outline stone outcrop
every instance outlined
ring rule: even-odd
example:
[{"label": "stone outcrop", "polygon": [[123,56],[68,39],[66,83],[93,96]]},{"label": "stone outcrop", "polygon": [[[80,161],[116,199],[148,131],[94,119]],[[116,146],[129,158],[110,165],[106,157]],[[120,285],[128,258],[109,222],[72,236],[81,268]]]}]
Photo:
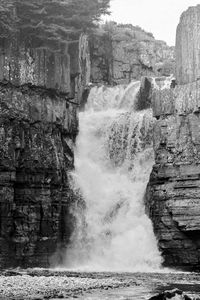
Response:
[{"label": "stone outcrop", "polygon": [[140,80],[141,76],[152,76],[169,75],[174,73],[175,60],[174,57],[174,47],[169,47],[165,42],[161,41],[155,40],[152,34],[146,32],[139,27],[130,25],[118,25],[113,22],[107,24],[100,30],[96,31],[94,35],[90,38],[91,54],[92,61],[91,62],[91,79],[93,83],[116,84],[128,84],[132,80]]},{"label": "stone outcrop", "polygon": [[192,82],[200,78],[200,50],[199,46],[200,36],[199,28],[200,24],[200,4],[195,7],[191,7],[181,15],[180,22],[177,28],[176,43],[176,77],[179,84],[185,84],[189,82]]},{"label": "stone outcrop", "polygon": [[67,45],[58,52],[54,52],[49,49],[28,48],[23,45],[16,47],[15,42],[11,42],[6,47],[1,47],[0,56],[0,196],[0,267],[19,266],[49,266],[54,254],[66,246],[73,228],[74,219],[70,211],[70,206],[74,198],[71,191],[69,173],[73,168],[73,148],[78,129],[77,110],[82,91],[87,84],[89,59],[87,47],[87,36],[80,35],[80,40]]},{"label": "stone outcrop", "polygon": [[200,137],[199,133],[200,121],[200,82],[195,82],[190,84],[179,86],[173,89],[154,91],[152,98],[153,115],[157,120],[154,126],[154,140],[155,162],[146,194],[146,202],[147,210],[153,222],[156,235],[158,239],[160,249],[163,255],[165,265],[174,267],[200,269],[200,210],[199,191],[200,183]]}]

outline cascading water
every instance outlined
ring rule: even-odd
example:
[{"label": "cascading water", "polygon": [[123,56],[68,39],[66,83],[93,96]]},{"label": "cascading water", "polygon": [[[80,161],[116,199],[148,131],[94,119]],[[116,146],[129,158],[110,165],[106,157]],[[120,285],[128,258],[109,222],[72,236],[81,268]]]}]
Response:
[{"label": "cascading water", "polygon": [[77,227],[73,235],[71,245],[67,252],[66,265],[71,268],[99,271],[148,271],[154,269],[158,269],[161,263],[161,259],[153,232],[151,222],[145,213],[143,199],[154,161],[152,145],[152,127],[154,122],[150,109],[138,112],[132,111],[133,103],[140,86],[140,82],[133,82],[127,88],[123,86],[112,88],[92,88],[85,111],[80,113],[80,131],[77,141],[75,157],[75,171],[73,175],[74,188],[78,188],[86,206],[82,211],[76,209]]}]

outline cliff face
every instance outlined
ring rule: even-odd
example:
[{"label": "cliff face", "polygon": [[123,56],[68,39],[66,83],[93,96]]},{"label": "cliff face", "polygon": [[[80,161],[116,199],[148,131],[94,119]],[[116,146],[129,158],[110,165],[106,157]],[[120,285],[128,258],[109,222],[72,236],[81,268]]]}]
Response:
[{"label": "cliff face", "polygon": [[[152,98],[153,113],[157,120],[154,127],[154,140],[155,162],[147,190],[146,199],[147,210],[153,222],[155,232],[158,239],[159,246],[164,257],[164,261],[165,265],[174,267],[187,268],[198,270],[200,269],[200,203],[199,199],[200,191],[200,136],[199,132],[200,124],[200,82],[195,78],[200,69],[194,56],[199,52],[197,45],[199,41],[196,30],[200,24],[200,19],[197,17],[199,13],[199,5],[195,8],[190,8],[182,16],[178,26],[176,52],[178,53],[177,58],[177,69],[178,83],[185,83],[173,89],[154,91]],[[194,37],[192,33],[196,32]],[[188,50],[190,54],[188,57]]]},{"label": "cliff face", "polygon": [[199,197],[200,175],[200,143],[199,132],[200,120],[199,116],[200,110],[200,85],[195,83],[174,88],[174,90],[164,90],[159,92],[155,92],[153,96],[153,109],[154,115],[157,119],[154,128],[154,139],[155,161],[148,188],[147,187],[146,202],[147,210],[153,222],[156,235],[158,239],[160,249],[164,257],[165,265],[184,268],[189,267],[196,269],[200,267],[200,238],[199,234],[200,230],[200,206]]},{"label": "cliff face", "polygon": [[133,80],[140,80],[141,76],[152,76],[169,75],[174,73],[174,47],[170,47],[164,42],[155,40],[152,34],[146,32],[140,28],[129,25],[118,25],[111,22],[106,25],[100,30],[96,32],[94,36],[90,38],[92,63],[91,74],[92,82],[96,83],[119,84],[126,84]]},{"label": "cliff face", "polygon": [[32,49],[21,45],[17,48],[14,42],[1,48],[0,63],[0,152],[0,267],[17,266],[49,266],[53,254],[66,245],[73,228],[73,217],[70,213],[70,205],[73,200],[69,184],[69,173],[73,167],[73,147],[78,128],[77,113],[78,101],[87,79],[83,82],[81,78],[86,77],[88,61],[87,50],[87,37],[81,36],[79,41],[67,46],[63,51],[56,52],[46,49]]},{"label": "cliff face", "polygon": [[200,49],[199,45],[200,41],[200,34],[199,30],[200,18],[200,4],[195,7],[191,7],[181,15],[180,22],[177,28],[176,43],[176,66],[177,64],[176,73],[176,77],[179,84],[185,84],[189,82],[192,82],[196,80],[200,77]]}]

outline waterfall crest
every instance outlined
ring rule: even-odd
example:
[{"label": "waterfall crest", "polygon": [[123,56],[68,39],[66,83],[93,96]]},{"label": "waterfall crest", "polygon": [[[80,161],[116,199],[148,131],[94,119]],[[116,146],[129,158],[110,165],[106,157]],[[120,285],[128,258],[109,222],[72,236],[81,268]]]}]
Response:
[{"label": "waterfall crest", "polygon": [[138,112],[133,111],[132,107],[140,86],[139,82],[133,82],[128,87],[120,86],[112,88],[92,88],[85,111],[80,113],[80,130],[77,140],[75,156],[75,170],[73,177],[74,187],[78,189],[85,203],[84,212],[76,209],[77,227],[73,235],[71,245],[67,252],[66,267],[95,271],[148,271],[160,268],[161,258],[154,235],[151,222],[145,213],[143,199],[154,161],[154,156],[152,146],[152,128],[154,120],[150,109]]}]

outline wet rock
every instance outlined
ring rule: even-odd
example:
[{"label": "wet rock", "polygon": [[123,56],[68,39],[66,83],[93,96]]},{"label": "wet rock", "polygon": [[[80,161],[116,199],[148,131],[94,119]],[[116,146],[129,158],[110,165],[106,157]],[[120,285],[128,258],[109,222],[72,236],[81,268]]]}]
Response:
[{"label": "wet rock", "polygon": [[199,197],[200,175],[200,137],[199,133],[200,123],[200,81],[198,80],[199,64],[199,51],[198,42],[200,37],[196,29],[199,25],[200,7],[198,4],[196,7],[190,7],[187,11],[182,14],[177,30],[176,54],[177,62],[177,80],[180,85],[177,86],[172,89],[155,90],[152,96],[152,102],[153,114],[157,120],[154,127],[154,140],[155,162],[147,190],[146,199],[146,203],[147,211],[153,222],[155,233],[158,239],[159,247],[164,257],[164,264],[170,266],[182,268],[200,270],[200,206]]},{"label": "wet rock", "polygon": [[148,77],[142,77],[141,80],[141,84],[136,100],[135,106],[136,110],[141,110],[146,109],[151,107],[151,102],[153,89],[153,85],[152,78]]},{"label": "wet rock", "polygon": [[193,299],[183,293],[184,292],[178,289],[173,289],[175,290],[167,291],[166,291],[150,298],[149,300],[165,300],[169,299],[174,300],[191,300]]},{"label": "wet rock", "polygon": [[22,274],[21,273],[14,270],[7,270],[3,272],[2,273],[3,276],[9,276],[7,277],[12,276],[22,276]]},{"label": "wet rock", "polygon": [[146,195],[146,204],[147,210],[153,222],[155,233],[158,239],[160,249],[165,259],[165,264],[175,267],[199,269],[200,247],[200,241],[199,237],[200,227],[200,211],[199,194],[200,174],[199,170],[200,162],[200,151],[199,128],[200,124],[199,111],[198,96],[200,92],[200,86],[195,83],[179,86],[169,90],[155,91],[152,101],[153,113],[157,120],[154,125],[153,134],[155,157],[155,164],[152,171]]}]

